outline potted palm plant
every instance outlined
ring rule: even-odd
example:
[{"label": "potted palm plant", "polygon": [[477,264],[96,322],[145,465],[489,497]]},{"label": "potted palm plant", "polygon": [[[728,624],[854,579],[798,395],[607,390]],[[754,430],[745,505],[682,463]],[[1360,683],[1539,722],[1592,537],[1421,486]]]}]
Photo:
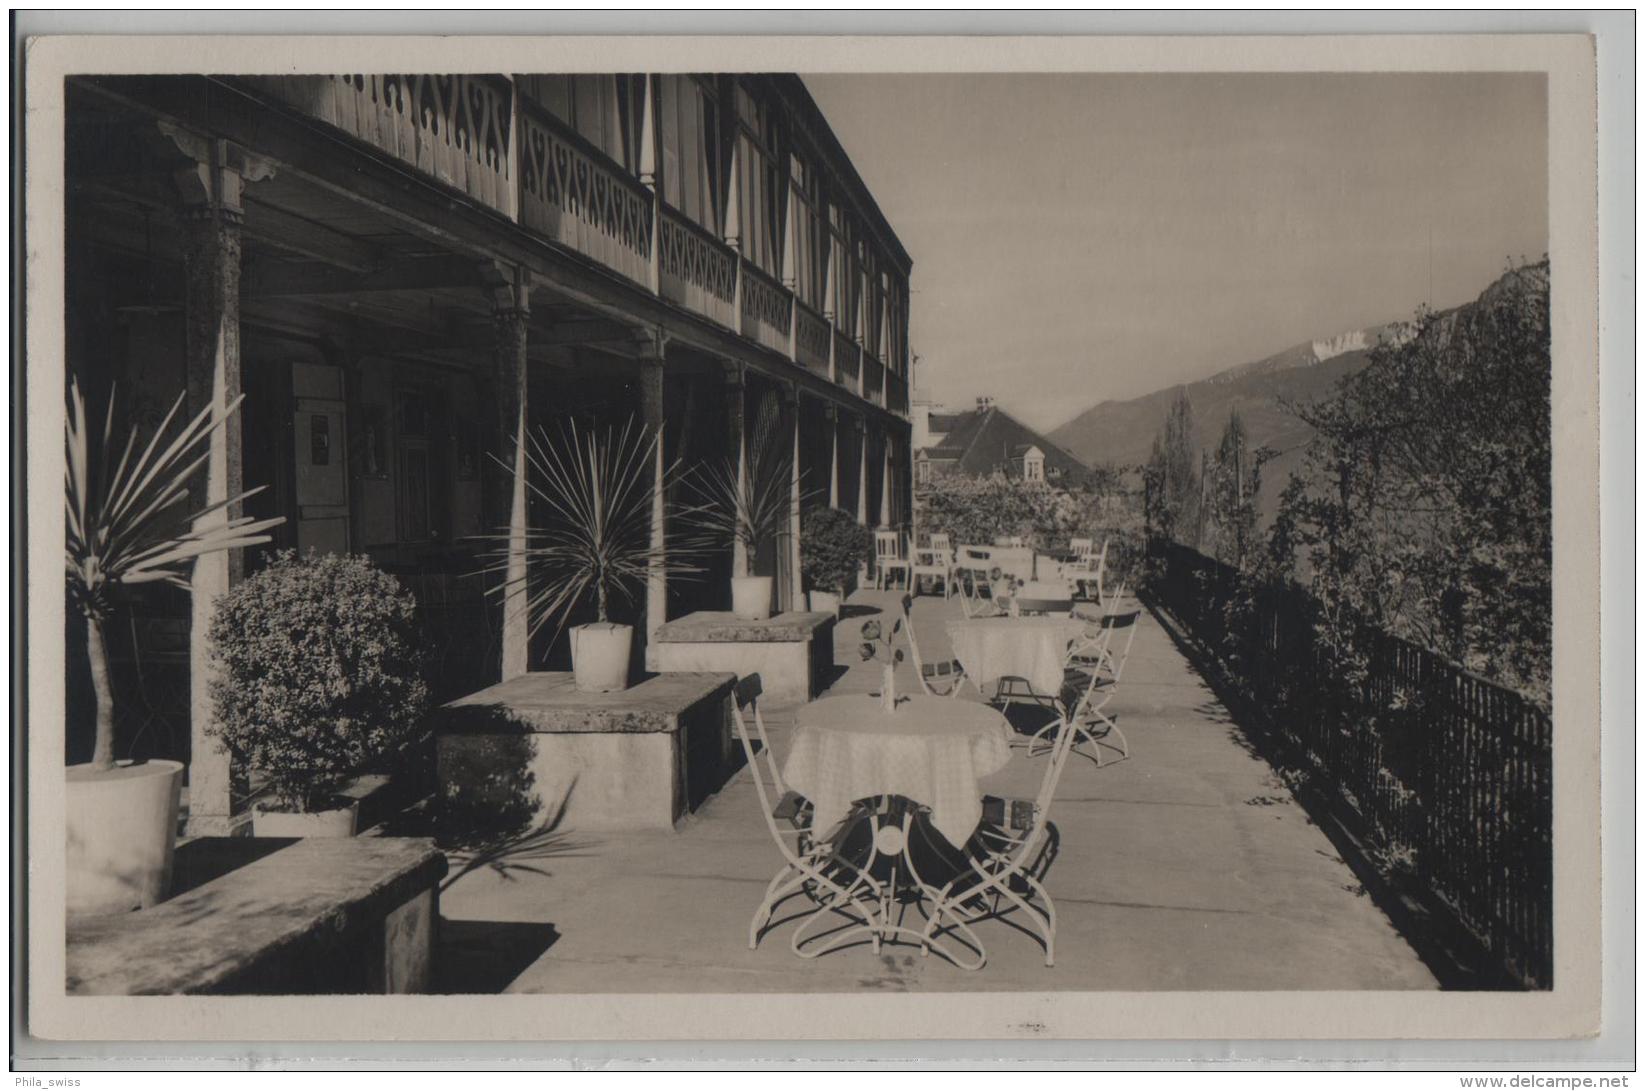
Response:
[{"label": "potted palm plant", "polygon": [[762,404],[748,451],[746,469],[735,458],[703,466],[689,479],[701,502],[696,509],[698,520],[710,537],[722,543],[729,540],[742,545],[741,571],[733,571],[731,582],[733,615],[748,620],[762,620],[770,616],[773,602],[773,577],[753,574],[754,561],[762,548],[780,542],[791,533],[791,518],[798,500],[790,495],[792,451],[779,435],[779,413],[774,400]]},{"label": "potted palm plant", "polygon": [[801,545],[803,574],[810,585],[811,608],[815,611],[833,613],[837,618],[849,582],[871,555],[873,544],[872,531],[858,523],[850,513],[836,508],[821,508],[802,516]]},{"label": "potted palm plant", "polygon": [[193,562],[199,556],[268,542],[266,532],[283,519],[207,519],[258,492],[257,488],[199,508],[188,503],[191,480],[207,461],[210,437],[238,410],[243,394],[217,414],[209,407],[181,425],[184,396],[179,397],[141,450],[135,428],[117,436],[112,392],[101,431],[95,438],[89,430],[84,399],[77,380],[71,382],[65,434],[66,574],[70,599],[86,620],[86,647],[95,698],[95,740],[91,762],[66,768],[66,902],[70,917],[111,913],[152,905],[163,899],[169,881],[183,766],[175,761],[117,762],[114,753],[115,708],[104,632],[120,588],[163,581],[187,589]]},{"label": "potted palm plant", "polygon": [[253,831],[258,836],[351,836],[355,831],[358,803],[339,798],[340,788],[373,763],[393,757],[416,738],[428,701],[417,637],[417,604],[411,593],[364,557],[313,553],[301,558],[291,549],[278,554],[267,567],[219,598],[210,625],[211,654],[218,669],[211,688],[214,715],[210,730],[244,767],[261,778],[265,798],[253,806]]},{"label": "potted palm plant", "polygon": [[[577,608],[592,604],[597,620],[570,628],[573,671],[577,689],[598,692],[626,689],[631,658],[633,625],[613,621],[614,612],[640,604],[650,572],[660,571],[671,578],[697,575],[702,569],[694,562],[702,547],[697,539],[678,535],[663,548],[654,548],[651,537],[652,503],[651,476],[658,458],[659,434],[631,419],[620,428],[595,428],[567,421],[557,437],[541,428],[527,435],[528,488],[541,512],[517,538],[506,531],[493,537],[495,545],[485,571],[493,579],[488,590],[508,610],[524,610],[531,635],[552,621],[557,635]],[[524,554],[525,578],[509,577],[510,547]],[[677,473],[677,465],[663,468],[665,492]]]}]

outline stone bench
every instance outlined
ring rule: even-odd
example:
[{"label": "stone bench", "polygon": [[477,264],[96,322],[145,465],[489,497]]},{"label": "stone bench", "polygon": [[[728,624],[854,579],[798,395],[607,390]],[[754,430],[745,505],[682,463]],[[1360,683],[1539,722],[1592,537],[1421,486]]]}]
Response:
[{"label": "stone bench", "polygon": [[501,828],[560,827],[583,830],[666,829],[716,791],[742,762],[730,716],[735,675],[722,672],[660,673],[618,693],[588,693],[577,690],[569,672],[530,672],[445,705],[435,713],[440,804],[447,816],[466,816]]},{"label": "stone bench", "polygon": [[156,906],[136,912],[70,921],[67,932],[66,987],[71,995],[410,993],[426,991],[430,982],[438,884],[448,871],[445,857],[425,838],[312,838],[299,840],[233,837],[200,839],[179,846],[176,867],[178,894]]},{"label": "stone bench", "polygon": [[777,703],[807,702],[832,680],[834,615],[824,612],[786,612],[761,621],[742,619],[730,613],[701,611],[664,624],[658,631],[656,648],[657,666],[660,671],[731,671],[742,677],[761,675],[763,697]]}]

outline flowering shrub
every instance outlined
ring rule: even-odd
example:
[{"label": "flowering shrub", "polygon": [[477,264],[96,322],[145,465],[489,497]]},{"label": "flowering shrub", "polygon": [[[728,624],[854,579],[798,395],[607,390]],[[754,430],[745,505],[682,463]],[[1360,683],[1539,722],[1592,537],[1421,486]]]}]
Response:
[{"label": "flowering shrub", "polygon": [[871,555],[873,544],[872,531],[858,523],[851,514],[836,508],[826,508],[804,513],[801,531],[801,565],[804,576],[814,590],[843,593],[847,584]]},{"label": "flowering shrub", "polygon": [[416,640],[416,602],[400,584],[363,557],[310,554],[304,558],[287,549],[271,565],[219,598],[209,630],[213,659],[219,670],[210,690],[216,719],[210,730],[233,755],[264,775],[276,799],[284,806],[305,812],[325,808],[343,783],[370,762],[397,753],[413,738],[428,702]]}]

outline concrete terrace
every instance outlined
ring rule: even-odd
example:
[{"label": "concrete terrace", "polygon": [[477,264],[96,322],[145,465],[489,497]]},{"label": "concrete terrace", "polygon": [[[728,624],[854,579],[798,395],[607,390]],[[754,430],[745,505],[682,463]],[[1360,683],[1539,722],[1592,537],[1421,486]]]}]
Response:
[{"label": "concrete terrace", "polygon": [[[1231,717],[1147,611],[1115,703],[1131,745],[1131,758],[1099,767],[1075,755],[1065,773],[1052,812],[1062,847],[1045,881],[1060,913],[1056,965],[1047,969],[1037,942],[999,920],[978,925],[989,959],[981,971],[965,972],[912,946],[850,947],[808,961],[794,956],[788,943],[794,922],[767,932],[757,951],[746,948],[748,918],[781,859],[762,821],[746,768],[673,833],[583,835],[559,829],[488,862],[455,859],[443,894],[439,986],[443,991],[580,992],[827,992],[861,990],[1210,990],[1431,989],[1437,983],[1267,765],[1244,746]],[[846,668],[831,693],[877,690],[877,669],[860,666],[856,650],[859,622],[897,601],[894,594],[858,592],[836,632],[836,661]],[[948,654],[943,622],[959,615],[958,602],[923,596],[915,604],[916,635],[927,658]],[[982,785],[996,795],[1033,796],[1043,765],[1017,749],[1009,766]],[[778,757],[785,755],[793,708],[765,708]],[[905,663],[898,686],[913,691],[917,682]]]}]

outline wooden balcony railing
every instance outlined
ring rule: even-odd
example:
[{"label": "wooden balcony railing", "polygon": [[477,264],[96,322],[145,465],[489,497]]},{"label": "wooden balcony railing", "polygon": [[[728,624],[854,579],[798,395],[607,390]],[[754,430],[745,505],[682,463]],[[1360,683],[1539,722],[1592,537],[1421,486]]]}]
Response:
[{"label": "wooden balcony railing", "polygon": [[885,379],[885,402],[886,408],[893,412],[906,415],[909,410],[909,395],[907,379],[887,369]]},{"label": "wooden balcony railing", "polygon": [[862,358],[862,396],[874,405],[885,406],[885,384],[886,370],[883,364],[868,352],[864,351]]},{"label": "wooden balcony railing", "polygon": [[745,261],[742,266],[741,332],[761,345],[787,355],[789,351],[790,324],[793,320],[794,297],[788,290],[753,264]]},{"label": "wooden balcony railing", "polygon": [[848,389],[855,390],[858,384],[861,368],[861,350],[854,340],[836,330],[834,334],[836,382]]},{"label": "wooden balcony railing", "polygon": [[432,176],[513,219],[516,214],[516,156],[511,144],[513,91],[508,79],[487,75],[393,75],[349,74],[254,78],[250,82],[266,93]]},{"label": "wooden balcony railing", "polygon": [[659,288],[662,296],[728,328],[737,329],[736,281],[738,257],[734,250],[676,210],[663,203],[660,217]]},{"label": "wooden balcony railing", "polygon": [[763,270],[741,259],[734,248],[678,211],[660,203],[652,190],[555,117],[519,92],[507,76],[479,74],[434,75],[344,74],[241,78],[243,84],[419,170],[549,240],[644,286],[650,283],[654,260],[660,296],[786,357],[815,374],[828,376],[831,363],[836,382],[874,404],[908,412],[906,381],[888,375],[875,346],[864,348]]},{"label": "wooden balcony railing", "polygon": [[524,98],[520,102],[519,223],[642,284],[648,283],[652,251],[652,194],[649,189],[551,115]]},{"label": "wooden balcony railing", "polygon": [[796,299],[795,310],[795,340],[796,362],[825,378],[829,375],[832,330],[826,318]]}]

